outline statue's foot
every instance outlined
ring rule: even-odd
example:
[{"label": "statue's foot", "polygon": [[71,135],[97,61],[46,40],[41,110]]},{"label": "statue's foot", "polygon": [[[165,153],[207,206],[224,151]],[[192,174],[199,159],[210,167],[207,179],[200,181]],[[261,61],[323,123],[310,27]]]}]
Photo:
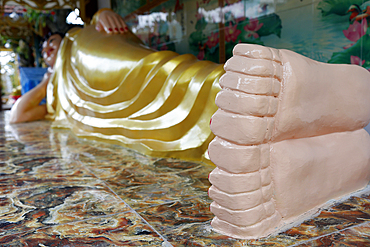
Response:
[{"label": "statue's foot", "polygon": [[215,230],[238,238],[259,238],[275,232],[285,224],[291,222],[306,212],[316,208],[327,201],[365,186],[369,180],[370,139],[366,131],[360,129],[369,122],[370,112],[370,74],[365,70],[357,66],[341,65],[329,65],[313,61],[293,52],[252,45],[237,45],[234,51],[234,56],[225,65],[226,74],[220,79],[220,84],[223,88],[216,99],[216,103],[220,108],[212,118],[211,128],[216,137],[209,146],[209,156],[218,167],[210,174],[210,180],[213,185],[209,190],[209,195],[214,201],[211,206],[211,210],[216,216],[212,223]]}]

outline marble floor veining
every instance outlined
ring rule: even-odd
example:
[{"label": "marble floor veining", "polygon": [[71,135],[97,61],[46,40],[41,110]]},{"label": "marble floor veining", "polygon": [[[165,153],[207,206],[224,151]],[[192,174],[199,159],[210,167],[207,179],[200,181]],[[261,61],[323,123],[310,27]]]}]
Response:
[{"label": "marble floor veining", "polygon": [[208,175],[214,167],[206,164],[170,159],[149,157],[116,145],[79,139],[68,130],[50,128],[51,122],[47,121],[8,125],[8,111],[0,112],[0,246],[370,246],[370,196],[354,196],[323,211],[316,217],[278,235],[258,240],[238,240],[221,235],[213,231],[210,225],[213,215],[209,210],[210,200],[206,194],[209,186]]}]

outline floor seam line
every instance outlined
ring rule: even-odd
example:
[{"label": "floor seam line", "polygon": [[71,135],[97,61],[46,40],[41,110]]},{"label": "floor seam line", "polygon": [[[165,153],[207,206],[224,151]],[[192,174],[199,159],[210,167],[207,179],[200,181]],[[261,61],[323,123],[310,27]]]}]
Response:
[{"label": "floor seam line", "polygon": [[320,239],[320,238],[328,236],[348,230],[356,227],[360,227],[364,225],[370,224],[370,221],[366,221],[368,222],[365,222],[355,225],[339,230],[326,234],[312,238],[308,240],[305,240],[301,242],[293,244],[288,246],[290,247],[298,246],[305,243],[313,242],[312,241]]},{"label": "floor seam line", "polygon": [[168,240],[161,234],[150,224],[135,210],[118,195],[107,183],[98,176],[90,169],[81,162],[82,161],[77,160],[81,165],[97,178],[115,195],[128,207],[143,221],[156,233],[167,243],[172,246],[174,245],[170,244]]}]

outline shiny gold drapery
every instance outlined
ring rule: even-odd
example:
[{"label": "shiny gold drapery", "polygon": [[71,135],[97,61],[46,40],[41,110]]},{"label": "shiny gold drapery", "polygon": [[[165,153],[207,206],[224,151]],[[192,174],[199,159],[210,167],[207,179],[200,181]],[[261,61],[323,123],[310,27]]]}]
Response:
[{"label": "shiny gold drapery", "polygon": [[222,65],[206,61],[200,61],[190,54],[182,55],[169,51],[161,51],[157,52],[143,46],[137,37],[130,33],[122,35],[109,35],[95,31],[94,26],[89,26],[83,29],[70,31],[65,38],[59,51],[55,67],[56,70],[48,89],[48,109],[50,116],[55,119],[54,126],[71,128],[78,136],[109,141],[129,147],[148,155],[179,158],[189,160],[201,160],[213,135],[209,127],[209,122],[212,114],[218,109],[213,100],[220,89],[218,82],[220,77],[224,72]]}]

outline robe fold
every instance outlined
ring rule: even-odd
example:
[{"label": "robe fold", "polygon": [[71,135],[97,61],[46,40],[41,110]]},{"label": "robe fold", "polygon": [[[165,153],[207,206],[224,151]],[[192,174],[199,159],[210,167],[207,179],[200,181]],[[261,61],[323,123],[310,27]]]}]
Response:
[{"label": "robe fold", "polygon": [[181,55],[171,51],[155,51],[145,47],[137,37],[131,33],[116,35],[111,35],[96,31],[93,25],[80,29],[74,29],[67,33],[59,49],[56,63],[54,67],[55,71],[47,90],[47,98],[48,118],[54,120],[53,127],[70,128],[77,136],[90,139],[103,140],[134,149],[147,155],[162,157],[170,157],[188,160],[204,160],[209,142],[214,138],[209,126],[210,120],[214,112],[218,109],[215,103],[215,97],[220,89],[219,79],[224,72],[223,65],[207,61],[200,61],[194,56],[189,54]]}]

